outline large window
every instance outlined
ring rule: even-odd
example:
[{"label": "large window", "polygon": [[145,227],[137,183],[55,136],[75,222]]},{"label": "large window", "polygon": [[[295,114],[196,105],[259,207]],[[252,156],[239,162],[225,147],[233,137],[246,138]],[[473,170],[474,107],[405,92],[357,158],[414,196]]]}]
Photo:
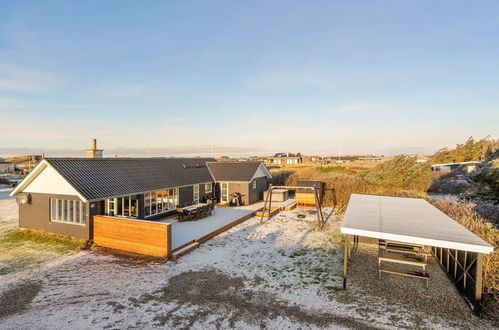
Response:
[{"label": "large window", "polygon": [[138,212],[139,208],[139,196],[135,195],[131,195],[129,196],[119,197],[117,198],[107,199],[105,203],[105,214],[111,216],[129,217],[133,218],[137,218],[139,214]]},{"label": "large window", "polygon": [[212,183],[206,183],[205,186],[205,193],[211,193],[212,191]]},{"label": "large window", "polygon": [[170,211],[175,209],[178,203],[178,188],[168,189],[155,191],[148,193],[144,194],[145,205],[144,209],[145,213],[145,216],[148,216]]},{"label": "large window", "polygon": [[199,203],[199,185],[194,185],[193,188],[193,202],[195,203]]},{"label": "large window", "polygon": [[73,224],[85,225],[84,208],[84,203],[78,200],[54,199],[50,199],[50,217],[51,221],[56,222],[61,222]]}]

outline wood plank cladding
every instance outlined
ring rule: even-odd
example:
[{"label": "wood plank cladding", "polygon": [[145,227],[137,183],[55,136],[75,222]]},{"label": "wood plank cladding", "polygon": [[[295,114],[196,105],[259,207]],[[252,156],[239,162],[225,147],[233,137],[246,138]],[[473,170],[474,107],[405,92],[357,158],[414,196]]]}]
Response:
[{"label": "wood plank cladding", "polygon": [[94,234],[94,243],[100,246],[157,257],[169,257],[171,250],[171,225],[164,223],[157,223],[143,220],[125,219],[103,216],[93,216]]},{"label": "wood plank cladding", "polygon": [[309,192],[304,192],[296,193],[295,196],[297,202],[300,206],[302,204],[315,206],[316,205],[315,194],[311,191]]}]

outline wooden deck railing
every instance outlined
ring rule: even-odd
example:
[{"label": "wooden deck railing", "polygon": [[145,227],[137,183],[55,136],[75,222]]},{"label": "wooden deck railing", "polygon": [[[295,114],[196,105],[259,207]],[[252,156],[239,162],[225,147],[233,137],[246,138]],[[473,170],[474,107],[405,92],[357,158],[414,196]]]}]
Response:
[{"label": "wooden deck railing", "polygon": [[154,222],[150,221],[102,216],[93,216],[93,239],[95,243],[100,246],[131,252],[158,257],[168,258],[171,253],[171,225],[167,223]]}]

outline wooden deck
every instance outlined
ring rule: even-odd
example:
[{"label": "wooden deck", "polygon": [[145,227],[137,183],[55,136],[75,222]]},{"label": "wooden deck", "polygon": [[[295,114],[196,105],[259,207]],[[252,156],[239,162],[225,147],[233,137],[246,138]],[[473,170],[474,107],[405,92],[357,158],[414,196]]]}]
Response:
[{"label": "wooden deck", "polygon": [[226,207],[216,208],[213,215],[199,220],[186,222],[179,222],[174,219],[167,219],[163,221],[171,224],[172,248],[171,258],[175,259],[197,248],[202,243],[255,216],[258,209],[247,207]]}]

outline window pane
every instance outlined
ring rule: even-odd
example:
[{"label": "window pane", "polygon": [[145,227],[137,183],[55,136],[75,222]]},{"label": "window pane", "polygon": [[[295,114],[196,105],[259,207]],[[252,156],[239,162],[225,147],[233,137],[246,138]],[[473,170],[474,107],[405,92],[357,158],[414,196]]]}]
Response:
[{"label": "window pane", "polygon": [[72,222],[74,221],[73,218],[73,201],[71,200],[67,200],[66,218],[66,219],[68,222]]},{"label": "window pane", "polygon": [[50,218],[51,220],[55,220],[56,218],[56,200],[54,199],[50,199],[50,210],[51,214]]},{"label": "window pane", "polygon": [[77,223],[81,223],[80,212],[80,208],[81,202],[79,201],[75,201],[74,204],[74,209],[75,213],[74,222]]},{"label": "window pane", "polygon": [[144,202],[145,203],[144,207],[145,215],[150,215],[150,193],[146,193],[145,195]]},{"label": "window pane", "polygon": [[62,219],[62,200],[58,199],[56,200],[57,208],[57,212],[56,219],[57,221],[61,221]]}]

